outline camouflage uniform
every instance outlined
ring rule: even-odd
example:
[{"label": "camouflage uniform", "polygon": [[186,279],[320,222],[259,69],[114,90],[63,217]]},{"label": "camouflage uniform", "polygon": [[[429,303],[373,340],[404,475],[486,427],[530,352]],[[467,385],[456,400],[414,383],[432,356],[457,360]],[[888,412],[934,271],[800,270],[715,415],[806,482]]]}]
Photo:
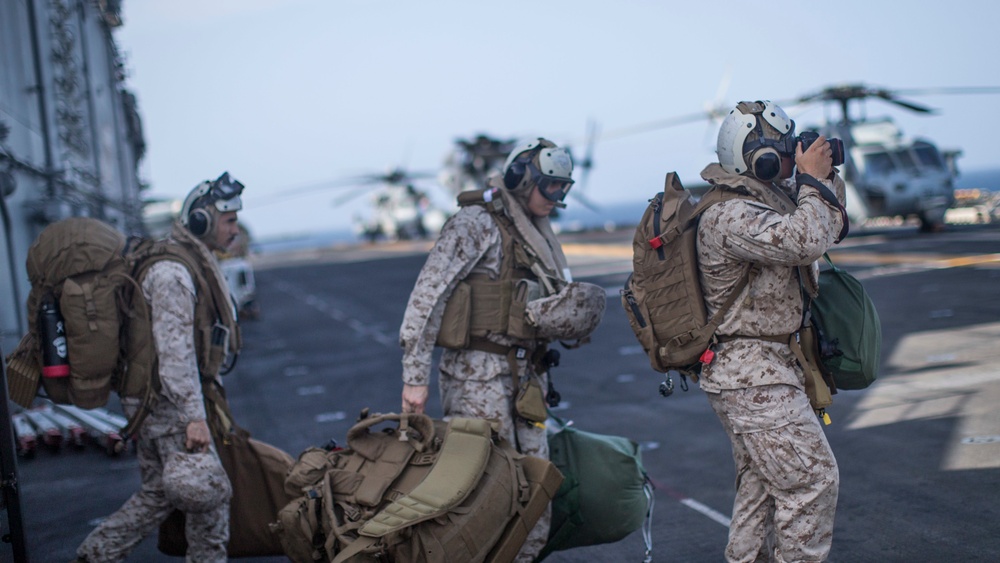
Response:
[{"label": "camouflage uniform", "polygon": [[[499,278],[501,261],[501,233],[490,213],[480,206],[470,206],[462,208],[447,222],[418,277],[406,310],[400,332],[400,341],[403,348],[403,382],[412,385],[429,385],[432,356],[446,303],[458,283],[472,273],[488,274],[493,280]],[[507,357],[478,350],[458,350],[444,349],[439,364],[439,383],[444,415],[494,419],[500,422],[502,436],[519,446],[522,453],[548,459],[549,455],[545,429],[514,420],[512,415],[514,388]],[[517,561],[532,561],[547,542],[551,511],[549,507],[529,534]],[[492,334],[488,339],[506,347],[518,343],[505,335]],[[522,359],[518,366],[519,373],[525,373],[528,367]],[[546,386],[546,375],[542,373],[542,387]]]},{"label": "camouflage uniform", "polygon": [[[712,206],[701,217],[698,232],[698,255],[708,314],[716,312],[751,262],[762,266],[761,272],[725,317],[717,334],[745,336],[717,345],[715,359],[703,369],[700,384],[730,438],[737,472],[736,495],[726,554],[727,561],[824,561],[830,549],[839,483],[838,465],[804,391],[804,375],[788,345],[751,338],[795,333],[802,324],[803,300],[796,266],[812,266],[804,270],[815,280],[818,270],[815,262],[835,241],[843,224],[842,214],[823,200],[815,187],[804,185],[797,191],[798,208],[786,216],[755,200],[734,199]],[[844,202],[843,182],[837,177],[823,182]],[[719,179],[712,173],[724,171],[710,167],[703,174],[706,180]],[[795,199],[795,183],[786,183],[781,187]]]},{"label": "camouflage uniform", "polygon": [[[173,261],[165,260],[152,265],[142,284],[143,293],[152,306],[152,325],[159,366],[161,388],[157,401],[140,429],[137,454],[143,486],[121,508],[102,522],[85,540],[76,553],[90,563],[121,561],[145,537],[157,529],[175,508],[165,499],[161,481],[164,464],[172,452],[185,452],[186,429],[189,422],[206,418],[195,353],[194,334],[196,290],[191,275],[183,265]],[[229,503],[224,502],[206,513],[186,513],[186,536],[189,546],[187,554],[188,560],[202,562],[226,561],[226,549],[229,537]],[[127,413],[135,408],[135,404],[123,400]],[[191,479],[202,478],[192,474]]]}]

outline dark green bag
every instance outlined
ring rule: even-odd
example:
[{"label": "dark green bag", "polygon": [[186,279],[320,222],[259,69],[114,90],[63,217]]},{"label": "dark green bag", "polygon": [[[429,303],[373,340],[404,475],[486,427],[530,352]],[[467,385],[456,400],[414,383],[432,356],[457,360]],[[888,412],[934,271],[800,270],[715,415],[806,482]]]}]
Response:
[{"label": "dark green bag", "polygon": [[653,502],[653,488],[643,469],[639,447],[634,441],[621,437],[595,434],[573,428],[557,417],[549,415],[561,428],[548,436],[550,459],[564,476],[564,480],[552,502],[552,518],[548,542],[536,561],[540,561],[553,552],[582,546],[616,542],[642,527],[648,558],[652,554],[651,525]]},{"label": "dark green bag", "polygon": [[881,328],[879,317],[873,303],[860,282],[847,272],[835,266],[829,256],[823,254],[831,269],[820,271],[819,280],[819,295],[812,303],[812,313],[819,331],[821,360],[824,366],[832,375],[837,388],[843,390],[866,389],[876,378],[880,362]]}]

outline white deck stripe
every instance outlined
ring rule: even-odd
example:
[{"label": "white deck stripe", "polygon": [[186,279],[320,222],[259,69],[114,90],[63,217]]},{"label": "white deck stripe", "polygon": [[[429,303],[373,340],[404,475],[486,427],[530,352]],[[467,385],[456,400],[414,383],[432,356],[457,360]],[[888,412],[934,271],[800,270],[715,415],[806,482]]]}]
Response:
[{"label": "white deck stripe", "polygon": [[681,503],[698,512],[704,515],[727,528],[729,528],[731,521],[731,519],[703,504],[691,498],[685,498],[680,500]]}]

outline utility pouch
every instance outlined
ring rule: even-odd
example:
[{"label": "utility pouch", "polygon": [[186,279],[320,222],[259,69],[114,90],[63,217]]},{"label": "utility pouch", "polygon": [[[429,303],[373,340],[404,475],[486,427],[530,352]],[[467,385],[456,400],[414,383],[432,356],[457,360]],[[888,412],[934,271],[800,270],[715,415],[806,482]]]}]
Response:
[{"label": "utility pouch", "polygon": [[508,335],[515,339],[530,340],[536,338],[536,330],[528,321],[526,311],[527,303],[540,297],[540,287],[537,282],[527,279],[519,279],[514,284],[509,312]]},{"label": "utility pouch", "polygon": [[832,393],[836,392],[835,387],[828,385],[820,359],[818,344],[814,326],[809,325],[802,328],[796,333],[792,335],[789,344],[803,370],[805,377],[805,390],[813,410],[820,411],[832,404]]},{"label": "utility pouch", "polygon": [[516,411],[519,416],[531,422],[544,422],[547,418],[547,413],[543,390],[540,382],[537,376],[530,374],[521,381],[515,404]]},{"label": "utility pouch", "polygon": [[463,349],[468,347],[470,337],[471,301],[471,286],[465,282],[460,282],[454,290],[447,303],[442,317],[441,326],[437,337],[436,344],[441,347],[453,349]]}]

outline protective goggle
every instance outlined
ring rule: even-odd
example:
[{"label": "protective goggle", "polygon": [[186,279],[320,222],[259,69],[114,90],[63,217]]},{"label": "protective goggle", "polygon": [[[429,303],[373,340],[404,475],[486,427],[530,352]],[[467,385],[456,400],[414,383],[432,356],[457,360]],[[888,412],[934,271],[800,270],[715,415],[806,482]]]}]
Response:
[{"label": "protective goggle", "polygon": [[533,163],[528,163],[533,175],[539,178],[537,184],[539,191],[544,197],[550,201],[558,203],[563,202],[574,183],[574,179],[543,175]]},{"label": "protective goggle", "polygon": [[232,178],[228,172],[224,172],[221,176],[211,183],[208,194],[210,201],[212,201],[216,209],[221,212],[238,211],[242,209],[242,202],[240,196],[244,189],[244,185],[234,178]]}]

